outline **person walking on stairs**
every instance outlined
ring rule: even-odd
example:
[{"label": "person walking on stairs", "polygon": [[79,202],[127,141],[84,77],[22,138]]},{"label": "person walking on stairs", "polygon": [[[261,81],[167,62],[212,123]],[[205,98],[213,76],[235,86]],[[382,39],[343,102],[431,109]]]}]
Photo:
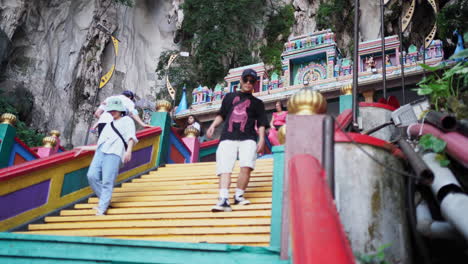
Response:
[{"label": "person walking on stairs", "polygon": [[125,108],[126,114],[133,118],[139,125],[145,128],[152,127],[152,126],[143,122],[140,117],[138,112],[135,108],[134,98],[135,96],[132,91],[126,90],[121,95],[117,95],[111,96],[105,99],[98,108],[95,112],[94,115],[98,120],[94,126],[93,124],[93,130],[97,128],[98,136],[99,137],[103,130],[105,126],[113,120],[111,115],[106,111],[106,106],[110,100],[117,98],[121,100],[123,105]]},{"label": "person walking on stairs", "polygon": [[[244,194],[250,179],[251,172],[255,167],[257,153],[263,152],[265,141],[265,128],[269,127],[268,121],[266,116],[264,103],[259,99],[252,95],[255,85],[258,81],[257,73],[252,69],[247,69],[243,71],[241,78],[241,91],[229,93],[223,99],[220,111],[206,133],[207,137],[210,138],[214,135],[215,128],[225,121],[216,155],[216,172],[219,177],[219,198],[217,204],[212,208],[212,212],[232,211],[229,201],[229,189],[231,181],[231,175],[237,158],[239,158],[240,171],[237,182],[237,186],[234,197],[234,204],[247,205],[251,202],[244,198]],[[254,127],[258,126],[258,135]]]},{"label": "person walking on stairs", "polygon": [[106,110],[112,117],[112,121],[104,127],[96,145],[92,146],[84,146],[78,147],[79,151],[74,155],[77,156],[84,150],[96,150],[87,174],[88,180],[91,187],[99,198],[96,215],[104,215],[108,208],[111,200],[115,180],[118,174],[121,164],[129,162],[132,157],[132,151],[133,147],[138,141],[135,132],[135,125],[132,119],[125,115],[126,109],[124,105],[120,99],[115,97],[109,100],[106,105]]}]

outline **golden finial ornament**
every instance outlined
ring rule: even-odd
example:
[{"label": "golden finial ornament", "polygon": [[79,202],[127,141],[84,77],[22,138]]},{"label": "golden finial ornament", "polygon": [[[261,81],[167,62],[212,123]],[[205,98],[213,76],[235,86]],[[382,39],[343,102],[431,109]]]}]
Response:
[{"label": "golden finial ornament", "polygon": [[170,112],[170,111],[172,108],[172,106],[170,102],[166,100],[162,99],[163,100],[158,100],[156,103],[156,111],[159,112]]},{"label": "golden finial ornament", "polygon": [[286,136],[286,125],[282,125],[279,129],[277,134],[278,140],[281,145],[284,145],[285,144]]},{"label": "golden finial ornament", "polygon": [[4,113],[3,115],[2,113],[0,120],[2,125],[3,124],[8,124],[12,126],[14,126],[16,124],[16,120],[17,120],[16,116],[10,113]]},{"label": "golden finial ornament", "polygon": [[50,135],[58,138],[59,136],[60,138],[61,133],[57,130],[51,130],[50,133]]},{"label": "golden finial ornament", "polygon": [[321,114],[325,113],[327,108],[327,104],[326,100],[322,94],[309,88],[305,89],[302,89],[290,97],[287,104],[288,109],[288,113],[298,115],[308,115]]},{"label": "golden finial ornament", "polygon": [[55,137],[51,136],[46,136],[48,137],[44,137],[42,141],[43,143],[43,147],[49,148],[53,148],[56,145],[57,141]]},{"label": "golden finial ornament", "polygon": [[344,85],[341,89],[342,96],[343,95],[351,95],[352,93],[352,85],[350,84],[346,84],[348,85]]},{"label": "golden finial ornament", "polygon": [[195,128],[190,126],[190,127],[185,128],[184,133],[185,137],[190,137],[188,138],[194,137],[198,137],[199,133],[199,130]]}]

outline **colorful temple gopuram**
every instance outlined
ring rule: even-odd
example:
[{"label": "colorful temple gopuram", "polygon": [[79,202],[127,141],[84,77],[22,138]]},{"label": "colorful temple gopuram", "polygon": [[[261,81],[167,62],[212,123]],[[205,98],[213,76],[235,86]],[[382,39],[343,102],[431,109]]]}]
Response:
[{"label": "colorful temple gopuram", "polygon": [[[265,102],[267,109],[272,109],[275,101],[284,101],[299,89],[304,88],[311,88],[321,93],[328,99],[337,98],[340,94],[340,89],[352,83],[352,74],[353,60],[343,56],[337,46],[334,33],[329,29],[310,34],[294,37],[284,44],[284,49],[281,56],[282,62],[282,74],[274,72],[269,76],[263,63],[254,64],[232,69],[224,79],[225,85],[218,84],[212,89],[200,86],[193,90],[193,100],[190,108],[177,114],[176,119],[184,118],[191,114],[196,115],[202,122],[212,120],[225,94],[234,91],[239,88],[240,75],[244,69],[249,68],[256,70],[259,76],[259,81],[255,86],[255,95]],[[381,39],[367,41],[359,43],[359,57],[358,61],[359,75],[358,81],[360,90],[380,90],[382,81],[382,63],[386,64],[386,72],[387,86],[391,88],[400,87],[400,82],[402,69],[399,58],[403,57],[404,74],[408,79],[407,84],[411,84],[411,77],[422,75],[423,69],[418,65],[424,62],[429,65],[438,65],[443,59],[443,52],[442,41],[434,39],[425,51],[411,44],[407,50],[400,50],[399,36],[390,36],[385,38],[385,58],[382,58]]]}]

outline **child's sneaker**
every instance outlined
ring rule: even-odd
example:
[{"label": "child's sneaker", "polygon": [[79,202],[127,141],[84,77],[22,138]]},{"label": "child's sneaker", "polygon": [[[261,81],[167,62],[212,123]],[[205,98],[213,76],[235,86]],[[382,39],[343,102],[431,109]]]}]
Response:
[{"label": "child's sneaker", "polygon": [[219,199],[218,203],[214,206],[212,207],[211,211],[214,212],[228,212],[232,211],[232,209],[229,203],[229,200],[225,198],[219,198]]},{"label": "child's sneaker", "polygon": [[239,197],[234,196],[234,204],[237,205],[246,205],[250,204],[250,201],[244,198],[242,194],[241,196],[237,196]]},{"label": "child's sneaker", "polygon": [[105,212],[103,212],[99,210],[97,210],[96,215],[97,216],[101,216],[105,215]]}]

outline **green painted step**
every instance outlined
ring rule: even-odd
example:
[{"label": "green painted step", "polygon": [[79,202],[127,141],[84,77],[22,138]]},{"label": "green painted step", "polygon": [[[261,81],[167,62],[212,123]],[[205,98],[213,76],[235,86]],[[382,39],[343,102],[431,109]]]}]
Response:
[{"label": "green painted step", "polygon": [[292,262],[279,260],[279,253],[270,247],[262,247],[240,246],[221,244],[189,243],[163,242],[115,239],[88,237],[77,237],[0,233],[0,263],[17,264],[21,263],[36,264],[50,263],[81,264],[97,263],[130,264],[174,263],[172,264],[193,263],[216,264],[220,263],[229,264],[239,263],[258,264],[288,264]]}]

